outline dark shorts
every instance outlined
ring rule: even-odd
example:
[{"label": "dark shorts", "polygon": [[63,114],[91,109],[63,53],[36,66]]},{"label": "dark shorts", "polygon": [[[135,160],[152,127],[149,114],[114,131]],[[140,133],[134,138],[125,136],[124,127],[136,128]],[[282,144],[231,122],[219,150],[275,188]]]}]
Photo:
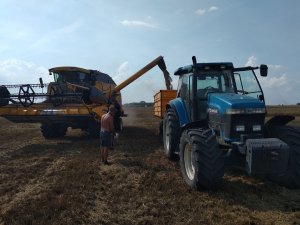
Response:
[{"label": "dark shorts", "polygon": [[101,131],[100,134],[100,142],[102,147],[113,147],[113,137],[111,132]]}]

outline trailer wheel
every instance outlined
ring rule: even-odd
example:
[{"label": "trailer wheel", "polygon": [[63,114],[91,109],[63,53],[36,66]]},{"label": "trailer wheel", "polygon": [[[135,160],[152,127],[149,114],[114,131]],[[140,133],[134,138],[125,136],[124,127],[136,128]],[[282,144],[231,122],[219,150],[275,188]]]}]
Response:
[{"label": "trailer wheel", "polygon": [[65,135],[67,131],[67,126],[66,126],[62,124],[58,124],[42,123],[41,127],[41,131],[43,135],[46,139],[57,138],[65,136]]},{"label": "trailer wheel", "polygon": [[285,173],[279,175],[275,175],[269,176],[270,180],[271,180],[283,186],[290,188],[300,188],[300,130],[296,128],[289,126],[274,126],[267,128],[268,137],[273,137],[278,138],[285,142],[289,145],[289,156],[288,167]]},{"label": "trailer wheel", "polygon": [[180,162],[181,172],[183,177],[185,181],[189,186],[198,190],[202,188],[205,189],[214,189],[220,187],[223,181],[224,171],[224,158],[217,142],[214,134],[211,130],[191,129],[183,132],[182,136],[180,140]]},{"label": "trailer wheel", "polygon": [[180,129],[179,122],[177,118],[173,109],[168,109],[165,114],[164,116],[163,123],[163,138],[165,154],[168,159],[173,160],[177,160],[179,156],[175,153],[178,152],[180,133],[179,134]]},{"label": "trailer wheel", "polygon": [[9,103],[10,94],[7,88],[8,87],[2,86],[0,86],[0,107],[8,105]]}]

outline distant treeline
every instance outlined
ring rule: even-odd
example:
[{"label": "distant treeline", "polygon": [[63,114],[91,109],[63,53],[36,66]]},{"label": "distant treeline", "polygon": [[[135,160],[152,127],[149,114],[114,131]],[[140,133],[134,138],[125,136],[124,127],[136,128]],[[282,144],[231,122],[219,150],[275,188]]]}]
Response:
[{"label": "distant treeline", "polygon": [[154,103],[152,102],[148,102],[148,103],[144,101],[140,101],[142,102],[136,102],[128,103],[124,104],[124,106],[129,107],[153,107],[154,105]]}]

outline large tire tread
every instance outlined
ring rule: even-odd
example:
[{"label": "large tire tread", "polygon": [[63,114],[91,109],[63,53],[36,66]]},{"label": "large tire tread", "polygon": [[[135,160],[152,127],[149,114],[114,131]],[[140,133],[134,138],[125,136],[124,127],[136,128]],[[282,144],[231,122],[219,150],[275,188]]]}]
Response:
[{"label": "large tire tread", "polygon": [[[166,157],[171,160],[178,160],[178,154],[180,135],[180,127],[179,122],[173,109],[167,109],[166,113],[164,117],[163,124],[163,137],[165,153]],[[169,126],[170,134],[170,138],[169,142],[170,142],[169,146],[169,150],[166,143],[166,126]]]},{"label": "large tire tread", "polygon": [[287,171],[284,174],[272,176],[268,177],[273,181],[283,186],[285,186],[289,188],[300,188],[300,129],[289,126],[272,126],[267,129],[267,133],[268,137],[273,137],[278,138],[285,142],[289,145],[290,153]]},{"label": "large tire tread", "polygon": [[[215,137],[214,133],[210,129],[206,130],[196,129],[192,129],[184,132],[181,138],[180,145],[180,161],[181,171],[184,178],[187,184],[198,190],[201,189],[215,189],[221,186],[223,182],[224,170],[224,159],[221,151]],[[190,180],[186,174],[184,160],[184,148],[187,143],[191,144],[194,157],[193,161],[195,170],[195,175],[194,180]]]}]

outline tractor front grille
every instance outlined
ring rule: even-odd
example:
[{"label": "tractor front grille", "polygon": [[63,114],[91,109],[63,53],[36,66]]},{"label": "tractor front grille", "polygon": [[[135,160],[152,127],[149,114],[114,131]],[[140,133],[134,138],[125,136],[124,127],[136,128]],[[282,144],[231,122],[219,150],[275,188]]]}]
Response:
[{"label": "tractor front grille", "polygon": [[[234,114],[232,115],[225,115],[224,122],[223,120],[224,128],[224,137],[228,139],[232,139],[239,140],[241,137],[241,135],[251,135],[262,134],[263,132],[263,128],[265,116],[265,114]],[[261,127],[261,131],[253,131],[253,125],[260,125]],[[242,125],[246,128],[245,129],[244,131],[237,131],[236,128],[238,125]]]}]

